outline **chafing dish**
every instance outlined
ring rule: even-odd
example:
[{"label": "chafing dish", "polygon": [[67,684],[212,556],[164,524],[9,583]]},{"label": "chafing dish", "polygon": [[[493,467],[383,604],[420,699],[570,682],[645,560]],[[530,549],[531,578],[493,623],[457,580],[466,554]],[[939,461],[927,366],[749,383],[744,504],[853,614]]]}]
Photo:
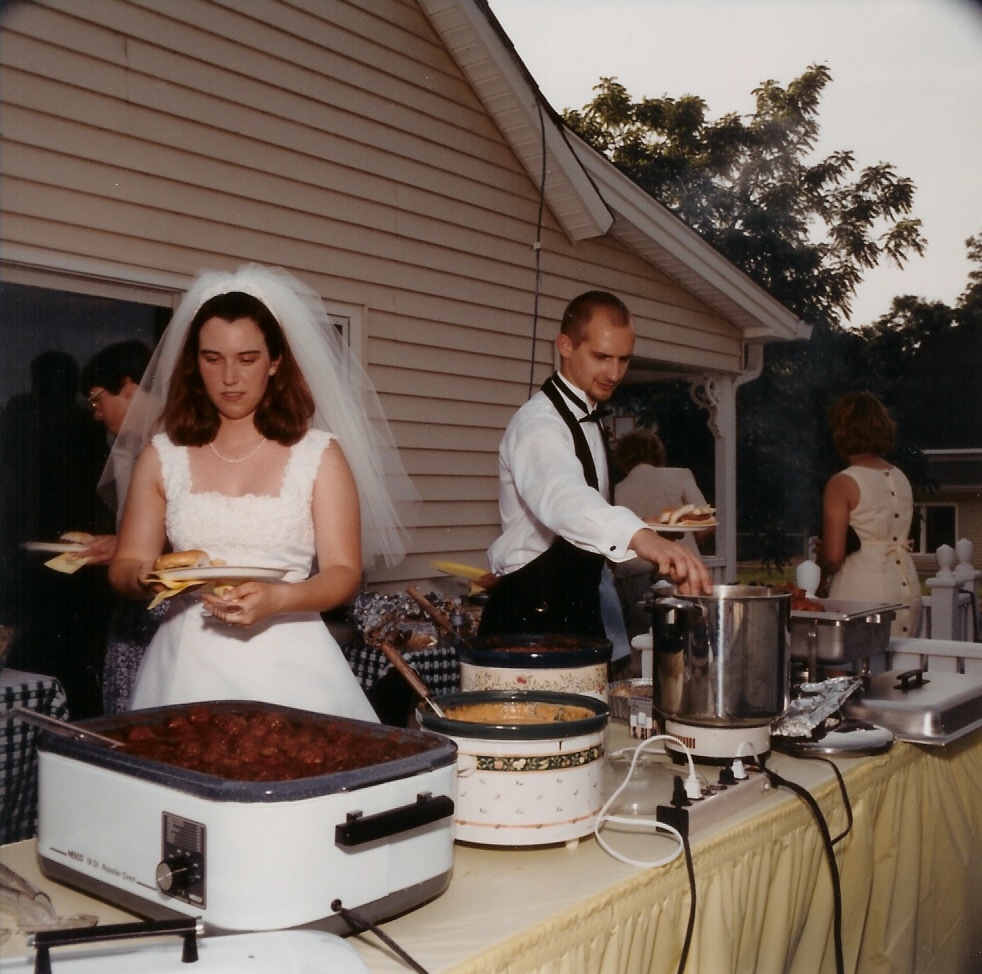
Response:
[{"label": "chafing dish", "polygon": [[818,599],[824,610],[792,610],[790,614],[790,646],[792,659],[809,661],[813,658],[823,664],[845,664],[885,653],[889,642],[891,625],[901,605],[846,600]]},{"label": "chafing dish", "polygon": [[910,670],[891,670],[872,677],[868,686],[845,702],[843,709],[844,716],[890,729],[898,739],[913,743],[943,745],[950,743],[982,726],[982,675],[961,673],[941,672],[918,667]]}]

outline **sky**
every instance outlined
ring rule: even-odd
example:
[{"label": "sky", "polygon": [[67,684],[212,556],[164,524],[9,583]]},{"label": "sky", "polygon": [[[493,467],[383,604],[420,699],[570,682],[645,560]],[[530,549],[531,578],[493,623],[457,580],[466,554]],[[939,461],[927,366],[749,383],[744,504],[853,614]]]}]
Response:
[{"label": "sky", "polygon": [[863,167],[887,161],[917,186],[911,216],[920,218],[928,242],[924,257],[913,256],[900,270],[890,262],[868,271],[854,298],[850,325],[865,325],[889,311],[893,296],[906,294],[954,305],[968,283],[969,263],[964,241],[982,232],[982,3],[977,0],[488,0],[491,7],[549,103],[556,111],[588,105],[600,77],[615,77],[634,99],[696,95],[706,100],[711,120],[728,113],[753,114],[755,86],[771,78],[783,87],[814,63],[828,64],[832,79],[822,95],[818,116],[821,132],[815,159],[846,148],[855,153],[855,176]]}]

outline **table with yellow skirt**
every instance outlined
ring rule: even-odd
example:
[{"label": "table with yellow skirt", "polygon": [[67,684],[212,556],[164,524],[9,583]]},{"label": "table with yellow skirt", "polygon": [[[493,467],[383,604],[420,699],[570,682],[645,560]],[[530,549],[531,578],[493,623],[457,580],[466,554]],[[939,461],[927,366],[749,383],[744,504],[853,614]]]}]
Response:
[{"label": "table with yellow skirt", "polygon": [[[882,755],[837,760],[851,802],[851,829],[834,772],[825,762],[774,754],[767,764],[783,777],[804,786],[817,801],[834,837],[849,831],[834,847],[841,883],[843,969],[851,974],[958,973],[982,971],[982,925],[977,887],[982,867],[982,733],[977,732],[941,748],[899,743]],[[661,974],[677,971],[691,906],[685,858],[652,869],[628,865],[609,855],[592,836],[571,847],[495,848],[457,844],[450,888],[433,900],[382,927],[429,974]],[[686,971],[713,974],[831,974],[836,970],[833,934],[834,904],[830,871],[814,816],[801,798],[781,786],[694,835],[692,844],[697,906]],[[0,860],[44,888],[60,913],[96,913],[110,923],[129,915],[40,876],[33,840],[0,848]],[[369,931],[351,939],[372,974],[404,974],[408,965]],[[622,831],[609,839],[633,858],[653,861],[671,851],[674,839]],[[0,957],[20,955],[26,946],[16,931],[0,948]],[[630,743],[621,725],[612,724],[608,734],[610,748]]]}]

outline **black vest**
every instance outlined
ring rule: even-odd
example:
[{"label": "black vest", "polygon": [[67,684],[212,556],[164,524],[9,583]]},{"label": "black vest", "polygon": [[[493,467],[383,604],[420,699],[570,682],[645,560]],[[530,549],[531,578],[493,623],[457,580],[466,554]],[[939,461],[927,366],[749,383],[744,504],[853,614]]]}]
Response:
[{"label": "black vest", "polygon": [[[599,588],[602,572],[606,559],[601,555],[586,551],[557,536],[551,546],[527,565],[502,577],[490,592],[488,602],[482,613],[479,635],[518,634],[548,634],[555,633],[606,638],[601,614]],[[576,455],[581,464],[586,482],[595,489],[599,489],[597,471],[585,433],[551,376],[543,386],[543,390],[570,430]]]}]

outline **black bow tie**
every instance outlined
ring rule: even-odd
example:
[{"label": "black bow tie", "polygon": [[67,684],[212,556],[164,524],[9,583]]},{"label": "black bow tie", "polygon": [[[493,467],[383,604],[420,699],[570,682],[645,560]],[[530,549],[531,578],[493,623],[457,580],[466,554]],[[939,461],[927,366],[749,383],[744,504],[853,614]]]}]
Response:
[{"label": "black bow tie", "polygon": [[556,382],[556,386],[560,388],[562,392],[569,400],[587,413],[578,421],[581,423],[596,423],[602,425],[599,406],[592,410],[588,410],[585,401],[576,395],[563,383]]}]

